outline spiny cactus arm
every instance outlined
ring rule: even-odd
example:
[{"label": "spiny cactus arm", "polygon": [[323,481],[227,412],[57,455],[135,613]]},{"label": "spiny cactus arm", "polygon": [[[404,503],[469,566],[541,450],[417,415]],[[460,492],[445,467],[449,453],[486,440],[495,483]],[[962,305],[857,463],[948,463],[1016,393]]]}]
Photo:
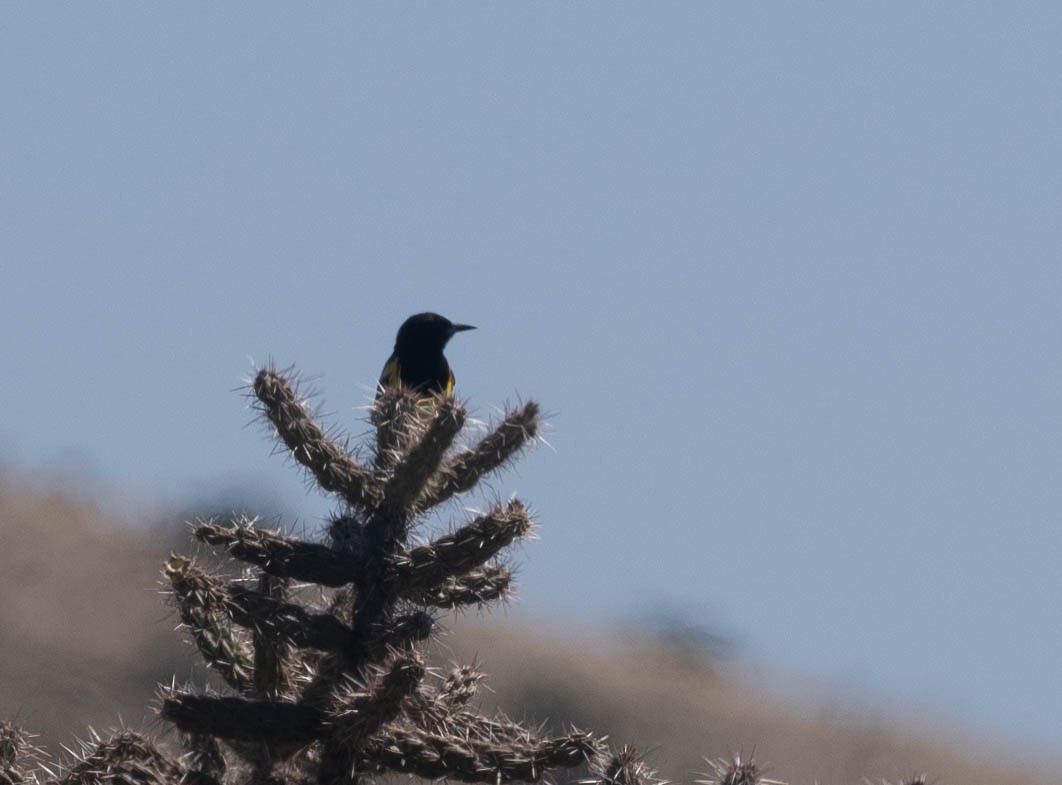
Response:
[{"label": "spiny cactus arm", "polygon": [[358,645],[349,628],[333,615],[310,613],[297,604],[280,601],[261,592],[249,589],[237,583],[226,584],[195,566],[187,557],[172,554],[166,566],[166,572],[178,595],[181,606],[187,603],[197,606],[206,605],[215,615],[220,614],[240,627],[256,629],[274,640],[286,640],[297,646],[325,651],[354,651]]},{"label": "spiny cactus arm", "polygon": [[104,741],[97,738],[85,746],[78,762],[69,768],[66,774],[58,781],[59,785],[181,785],[187,773],[185,769],[162,752],[147,738],[140,734],[132,732],[124,732]]},{"label": "spiny cactus arm", "polygon": [[698,785],[787,785],[782,781],[765,778],[765,769],[757,764],[753,757],[743,761],[740,754],[736,754],[731,758],[704,759],[711,769],[705,775],[705,779],[693,780]]},{"label": "spiny cactus arm", "polygon": [[375,623],[368,628],[367,637],[356,649],[340,654],[330,654],[323,657],[315,669],[316,673],[301,695],[301,702],[313,706],[327,708],[333,692],[347,675],[367,663],[377,663],[385,661],[391,652],[412,650],[414,644],[427,639],[433,630],[435,622],[431,614],[423,611],[417,611],[407,615],[401,615]]},{"label": "spiny cactus arm", "polygon": [[[443,399],[437,405],[427,428],[419,439],[394,466],[393,472],[384,487],[381,501],[374,515],[369,519],[367,526],[371,537],[375,528],[383,526],[411,508],[417,497],[422,494],[429,479],[438,469],[446,452],[465,423],[466,414],[462,406],[452,399]],[[404,532],[394,532],[389,535],[396,539],[404,539]]]},{"label": "spiny cactus arm", "polygon": [[219,673],[233,689],[243,693],[250,688],[253,678],[253,653],[247,644],[235,636],[228,610],[228,597],[223,586],[193,566],[190,559],[172,553],[165,567],[165,573],[173,588],[175,601],[181,620],[188,628],[197,647],[208,665]]},{"label": "spiny cactus arm", "polygon": [[406,596],[432,590],[443,585],[448,579],[459,577],[481,567],[501,550],[519,538],[527,536],[531,532],[532,525],[529,513],[521,502],[514,499],[478,517],[455,531],[432,542],[395,555],[391,559],[386,580],[396,594]]},{"label": "spiny cactus arm", "polygon": [[481,565],[516,538],[530,531],[530,520],[521,503],[515,500],[498,507],[454,532],[430,544],[403,552],[393,552],[402,544],[395,540],[380,542],[372,551],[380,553],[377,558],[365,565],[366,569],[359,577],[359,592],[354,609],[353,631],[360,635],[367,635],[372,626],[388,616],[388,608],[401,596],[429,590],[441,585],[450,577],[462,574]]},{"label": "spiny cactus arm", "polygon": [[333,615],[310,613],[297,604],[277,601],[267,595],[233,584],[228,587],[234,622],[247,628],[256,628],[263,634],[286,640],[297,646],[325,651],[352,651],[358,646],[348,627]]},{"label": "spiny cactus arm", "polygon": [[372,662],[384,661],[389,650],[403,650],[411,648],[413,644],[428,639],[435,626],[435,621],[431,614],[424,611],[417,611],[409,614],[397,616],[373,626],[370,640],[364,643],[362,649],[355,658],[359,661]]},{"label": "spiny cactus arm", "polygon": [[454,456],[445,462],[433,480],[430,490],[418,501],[417,506],[422,510],[426,510],[474,487],[483,477],[504,465],[520,450],[533,442],[539,427],[539,407],[537,403],[531,401],[510,413],[485,437],[473,447]]},{"label": "spiny cactus arm", "polygon": [[403,726],[368,748],[367,762],[383,769],[413,774],[428,779],[446,779],[490,785],[505,782],[538,782],[553,768],[574,767],[582,764],[600,752],[600,743],[587,734],[579,732],[556,738],[519,743],[515,742],[496,743],[478,739],[428,733],[415,727]]},{"label": "spiny cactus arm", "polygon": [[450,707],[459,707],[468,703],[477,694],[479,682],[485,678],[485,674],[479,671],[476,665],[461,665],[453,669],[447,676],[440,687],[438,693],[438,699]]},{"label": "spiny cactus arm", "polygon": [[242,595],[258,606],[248,613],[246,609],[242,615],[243,625],[251,630],[254,655],[253,697],[269,700],[278,700],[291,690],[293,678],[292,670],[293,636],[302,637],[300,631],[323,625],[326,631],[346,631],[342,623],[330,616],[311,614],[295,604],[286,602],[290,580],[260,572],[257,591],[252,591],[235,584],[230,589],[234,595]]},{"label": "spiny cactus arm", "polygon": [[338,744],[353,753],[363,748],[369,738],[397,716],[405,700],[415,692],[424,676],[425,670],[422,658],[416,652],[394,658],[385,675],[364,689],[347,682],[333,692],[333,704],[328,712],[327,722],[331,729],[331,738]]},{"label": "spiny cactus arm", "polygon": [[387,674],[363,690],[347,682],[333,691],[333,703],[328,712],[327,723],[331,732],[322,749],[318,781],[324,785],[349,782],[351,772],[355,770],[359,756],[369,739],[398,716],[404,702],[415,693],[424,675],[424,664],[419,655],[411,654],[395,658]]},{"label": "spiny cactus arm", "polygon": [[660,780],[652,770],[647,767],[641,754],[630,745],[625,745],[618,751],[606,756],[600,756],[591,762],[590,771],[592,776],[580,781],[579,785],[667,785],[666,781]]},{"label": "spiny cactus arm", "polygon": [[471,605],[478,605],[509,596],[513,591],[514,581],[511,571],[503,565],[487,564],[458,576],[449,578],[440,585],[433,588],[410,593],[408,599],[422,604],[440,608],[449,609]]},{"label": "spiny cactus arm", "polygon": [[256,742],[278,745],[305,746],[321,736],[325,716],[322,711],[302,704],[272,701],[255,701],[232,697],[204,696],[171,689],[162,701],[160,715],[186,733],[210,735],[225,740]]},{"label": "spiny cactus arm", "polygon": [[388,474],[401,459],[422,428],[422,419],[424,410],[416,393],[406,387],[391,387],[379,390],[371,410],[371,421],[376,429],[374,468],[380,476]]},{"label": "spiny cactus arm", "polygon": [[256,527],[248,519],[242,519],[236,526],[226,527],[211,521],[198,521],[193,527],[193,536],[206,543],[225,547],[232,556],[259,567],[271,575],[319,584],[330,587],[340,587],[352,582],[358,564],[351,555],[320,544],[301,541],[270,530]]},{"label": "spiny cactus arm", "polygon": [[208,734],[184,734],[184,741],[190,770],[185,782],[191,785],[217,785],[223,780],[227,767],[227,763],[218,741],[215,737]]},{"label": "spiny cactus arm", "polygon": [[22,783],[34,783],[37,779],[35,770],[40,768],[40,759],[44,754],[42,750],[32,743],[33,736],[18,726],[5,721],[0,721],[0,785],[22,785]]},{"label": "spiny cactus arm", "polygon": [[521,723],[515,722],[501,713],[491,718],[475,711],[461,708],[456,709],[436,703],[433,711],[429,710],[421,724],[424,728],[443,735],[474,739],[495,744],[513,744],[524,746],[536,744],[541,741],[535,730]]},{"label": "spiny cactus arm", "polygon": [[340,446],[327,438],[323,429],[316,422],[295,388],[281,373],[272,368],[260,370],[253,383],[253,390],[261,405],[262,414],[275,426],[279,438],[287,447],[295,459],[313,475],[318,485],[326,491],[336,493],[352,505],[366,506],[371,504],[376,490],[371,472],[357,461]]}]

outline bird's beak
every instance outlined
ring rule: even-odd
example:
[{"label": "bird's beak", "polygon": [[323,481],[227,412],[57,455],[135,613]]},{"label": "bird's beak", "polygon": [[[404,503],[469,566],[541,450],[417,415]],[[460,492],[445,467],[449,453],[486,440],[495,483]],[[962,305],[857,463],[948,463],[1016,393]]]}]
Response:
[{"label": "bird's beak", "polygon": [[470,330],[476,329],[474,326],[462,324],[453,324],[450,332],[455,333]]}]

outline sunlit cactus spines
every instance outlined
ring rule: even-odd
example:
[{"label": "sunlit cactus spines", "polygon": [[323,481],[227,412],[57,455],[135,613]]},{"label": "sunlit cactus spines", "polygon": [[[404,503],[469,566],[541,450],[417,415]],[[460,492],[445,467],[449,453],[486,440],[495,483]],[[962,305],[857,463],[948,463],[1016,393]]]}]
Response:
[{"label": "sunlit cactus spines", "polygon": [[45,753],[34,744],[32,735],[20,727],[5,721],[0,721],[0,785],[31,785],[41,779],[41,775],[48,772],[44,767]]},{"label": "sunlit cactus spines", "polygon": [[[338,507],[318,538],[294,536],[289,530],[241,515],[191,521],[192,540],[219,555],[223,565],[172,552],[163,567],[164,584],[182,631],[214,678],[210,688],[173,682],[158,689],[156,726],[150,734],[124,730],[76,744],[58,764],[47,758],[17,726],[0,722],[0,785],[362,785],[390,775],[488,785],[572,780],[561,771],[582,768],[580,785],[664,785],[634,746],[609,747],[605,737],[573,728],[556,736],[500,713],[485,713],[475,705],[485,675],[477,662],[432,668],[428,643],[439,634],[439,617],[458,609],[491,607],[509,599],[515,588],[507,558],[513,546],[534,534],[535,516],[526,501],[481,492],[472,501],[465,498],[536,442],[541,428],[539,407],[533,400],[509,410],[473,437],[464,405],[451,397],[418,395],[402,388],[381,390],[367,412],[370,434],[354,447],[321,426],[291,373],[270,368],[259,371],[250,387],[256,409],[274,433],[279,446]],[[698,785],[782,785],[751,758],[713,758]],[[446,530],[436,525],[442,513],[455,516]],[[921,776],[903,782],[925,785]]]},{"label": "sunlit cactus spines", "polygon": [[656,774],[646,763],[642,754],[631,745],[625,745],[617,751],[608,755],[599,756],[591,762],[590,769],[592,776],[581,781],[579,785],[668,785],[668,781],[657,778]]},{"label": "sunlit cactus spines", "polygon": [[710,771],[704,775],[704,778],[695,780],[696,785],[788,785],[780,780],[765,778],[766,767],[758,764],[753,756],[743,759],[741,754],[735,754],[729,758],[705,759]]},{"label": "sunlit cactus spines", "polygon": [[368,415],[376,434],[359,454],[325,432],[289,374],[270,368],[259,371],[251,386],[257,407],[285,450],[340,507],[328,527],[324,542],[307,541],[239,517],[226,524],[207,519],[193,523],[192,536],[247,566],[240,581],[213,575],[186,556],[172,555],[164,569],[180,619],[207,665],[220,675],[232,694],[214,695],[172,686],[161,691],[160,715],[183,733],[187,750],[184,776],[221,783],[276,781],[341,785],[387,771],[473,782],[538,781],[555,768],[579,766],[603,752],[603,745],[590,734],[575,731],[554,739],[502,717],[483,716],[470,707],[482,676],[474,666],[457,666],[446,678],[429,677],[418,647],[431,636],[439,610],[490,604],[508,596],[513,576],[503,561],[506,550],[532,532],[532,514],[518,498],[492,504],[440,535],[414,543],[410,534],[439,504],[468,491],[534,443],[539,426],[538,406],[531,402],[509,412],[480,438],[466,444],[460,438],[467,419],[463,405],[451,398],[425,398],[403,389],[381,390]]}]

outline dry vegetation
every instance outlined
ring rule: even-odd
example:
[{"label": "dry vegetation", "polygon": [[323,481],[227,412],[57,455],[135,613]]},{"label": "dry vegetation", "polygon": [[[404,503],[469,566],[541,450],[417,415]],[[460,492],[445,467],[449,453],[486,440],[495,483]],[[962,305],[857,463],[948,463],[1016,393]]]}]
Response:
[{"label": "dry vegetation", "polygon": [[[973,758],[968,747],[944,744],[891,720],[827,708],[838,704],[827,695],[816,705],[799,706],[764,693],[705,660],[660,644],[622,644],[601,635],[566,635],[561,628],[540,624],[517,626],[486,614],[440,615],[446,633],[426,648],[427,660],[446,671],[451,661],[482,661],[490,691],[479,690],[479,712],[503,710],[530,728],[545,723],[534,737],[567,739],[573,724],[609,736],[621,763],[638,766],[623,757],[620,745],[631,743],[651,752],[650,761],[663,777],[685,783],[712,769],[703,756],[716,758],[740,751],[774,763],[767,776],[793,783],[897,782],[921,770],[943,783],[1033,783],[1062,781],[1030,764],[1003,760],[986,749]],[[88,734],[88,726],[109,729],[120,723],[158,737],[168,727],[148,709],[157,684],[194,677],[201,685],[206,677],[194,646],[178,645],[177,618],[159,595],[159,566],[171,550],[182,550],[188,530],[177,521],[151,530],[126,527],[85,499],[45,492],[10,475],[0,477],[0,716],[42,736],[37,740],[54,751]],[[411,654],[383,653],[377,664],[382,675],[400,658],[405,672],[418,666],[413,646],[403,648]],[[170,581],[195,578],[182,561],[169,561]],[[225,737],[212,710],[196,731]],[[604,769],[607,754],[598,763],[594,783],[625,779]],[[169,698],[199,700],[194,692],[170,693]],[[241,753],[254,762],[259,752]],[[430,687],[444,695],[446,686]],[[68,759],[66,772],[77,769]]]}]

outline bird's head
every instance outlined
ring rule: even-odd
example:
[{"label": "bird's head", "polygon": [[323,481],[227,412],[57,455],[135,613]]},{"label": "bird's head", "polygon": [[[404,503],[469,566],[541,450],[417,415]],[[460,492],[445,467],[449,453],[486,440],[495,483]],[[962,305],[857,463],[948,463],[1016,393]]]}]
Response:
[{"label": "bird's head", "polygon": [[406,347],[423,349],[436,347],[440,350],[445,347],[452,336],[458,332],[475,329],[472,325],[456,324],[442,316],[429,312],[412,315],[400,326],[396,339],[396,350]]}]

